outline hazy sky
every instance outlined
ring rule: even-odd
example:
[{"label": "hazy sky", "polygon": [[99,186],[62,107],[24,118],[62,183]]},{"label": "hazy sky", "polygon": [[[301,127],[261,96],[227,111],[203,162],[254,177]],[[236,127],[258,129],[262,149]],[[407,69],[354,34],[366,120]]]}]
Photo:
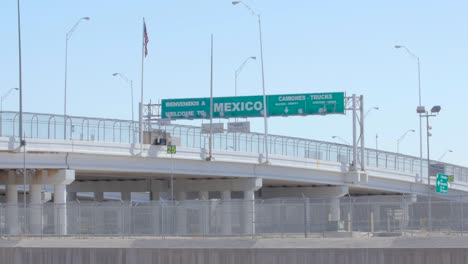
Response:
[{"label": "hazy sky", "polygon": [[[375,147],[375,134],[379,135],[379,148],[396,152],[396,139],[408,129],[416,129],[416,133],[409,134],[401,144],[401,152],[419,156],[419,123],[415,109],[418,103],[417,61],[402,50],[393,49],[395,44],[405,45],[421,58],[422,100],[428,109],[437,103],[443,107],[440,115],[432,120],[431,156],[437,159],[447,148],[455,151],[445,156],[444,161],[468,166],[468,124],[466,116],[468,43],[468,1],[402,1],[301,1],[253,0],[245,2],[262,14],[266,87],[267,93],[271,94],[339,91],[364,95],[366,107],[379,106],[380,110],[371,112],[366,119],[367,146]],[[89,16],[92,20],[81,23],[69,41],[68,110],[69,115],[122,118],[131,118],[130,91],[124,82],[111,75],[115,72],[122,72],[135,82],[135,106],[140,91],[142,18],[146,18],[149,37],[149,54],[145,62],[145,102],[168,98],[200,97],[209,96],[210,60],[210,33],[214,34],[215,49],[214,96],[229,96],[234,94],[234,72],[247,56],[259,56],[257,19],[241,6],[232,6],[231,1],[213,0],[191,1],[124,1],[120,0],[40,1],[22,1],[24,111],[63,114],[65,34],[80,17]],[[351,114],[343,116],[321,116],[269,118],[270,133],[333,141],[331,136],[337,135],[351,141]],[[0,92],[18,86],[17,18],[16,0],[5,0],[0,2]],[[248,63],[239,76],[238,95],[252,95],[261,94],[260,64],[258,59]],[[4,110],[16,110],[18,105],[16,92],[4,101]],[[253,119],[253,130],[263,132],[262,119]]]}]

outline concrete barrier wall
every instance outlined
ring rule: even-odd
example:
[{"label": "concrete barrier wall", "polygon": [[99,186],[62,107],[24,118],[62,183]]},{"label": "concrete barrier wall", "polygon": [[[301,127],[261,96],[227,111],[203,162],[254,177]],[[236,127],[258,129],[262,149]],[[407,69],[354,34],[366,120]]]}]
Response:
[{"label": "concrete barrier wall", "polygon": [[311,263],[324,264],[463,264],[468,263],[468,237],[445,237],[441,238],[426,237],[413,239],[401,238],[388,238],[358,239],[354,238],[340,239],[223,239],[72,239],[68,238],[54,239],[0,240],[0,264],[129,264],[133,263],[142,264],[307,264]]},{"label": "concrete barrier wall", "polygon": [[77,263],[84,264],[128,264],[132,263],[145,264],[166,264],[170,263],[185,264],[307,264],[312,263],[335,264],[452,264],[468,263],[468,250],[464,249],[336,249],[166,249],[158,249],[112,248],[108,249],[102,248],[97,249],[85,248],[1,248],[0,253],[1,264],[73,264]]}]

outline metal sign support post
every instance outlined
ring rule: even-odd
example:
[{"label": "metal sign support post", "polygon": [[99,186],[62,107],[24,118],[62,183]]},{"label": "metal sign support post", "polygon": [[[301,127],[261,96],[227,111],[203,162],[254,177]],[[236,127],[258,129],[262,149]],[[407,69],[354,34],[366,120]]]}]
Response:
[{"label": "metal sign support post", "polygon": [[[358,97],[354,94],[350,97],[345,97],[345,110],[352,110],[353,142],[353,155],[352,166],[349,171],[357,171],[358,169],[365,172],[365,159],[364,161],[365,153],[365,145],[364,136],[365,132],[364,125],[364,110],[363,97],[362,95]],[[359,137],[358,134],[357,125],[359,125]],[[358,109],[359,111],[359,117],[358,114]]]},{"label": "metal sign support post", "polygon": [[357,170],[357,159],[358,155],[357,150],[357,137],[356,124],[357,120],[356,107],[356,96],[354,93],[352,96],[352,106],[353,104],[352,114],[353,134],[353,153],[352,170],[355,171]]},{"label": "metal sign support post", "polygon": [[365,121],[364,114],[364,102],[363,95],[362,95],[359,97],[360,101],[360,127],[361,147],[361,170],[364,171],[365,171],[365,147],[365,142],[364,123],[364,119]]},{"label": "metal sign support post", "polygon": [[174,172],[173,156],[172,151],[171,154],[171,199],[173,202],[174,205],[174,182],[173,178],[174,174],[173,170]]},{"label": "metal sign support post", "polygon": [[209,144],[209,155],[206,160],[209,161],[213,160],[212,159],[212,146],[213,122],[213,34],[211,34],[211,65],[210,84],[210,125]]}]

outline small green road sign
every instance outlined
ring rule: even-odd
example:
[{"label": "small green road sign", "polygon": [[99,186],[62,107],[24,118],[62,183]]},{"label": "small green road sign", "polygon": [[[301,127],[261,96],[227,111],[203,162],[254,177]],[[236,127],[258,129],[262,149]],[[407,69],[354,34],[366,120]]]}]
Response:
[{"label": "small green road sign", "polygon": [[167,148],[167,154],[176,154],[176,145],[168,145]]},{"label": "small green road sign", "polygon": [[448,182],[454,182],[454,179],[455,181],[454,175],[448,175]]},{"label": "small green road sign", "polygon": [[439,173],[438,175],[437,173],[436,186],[436,192],[439,193],[445,194],[448,193],[448,177],[450,177],[446,174],[443,174]]}]

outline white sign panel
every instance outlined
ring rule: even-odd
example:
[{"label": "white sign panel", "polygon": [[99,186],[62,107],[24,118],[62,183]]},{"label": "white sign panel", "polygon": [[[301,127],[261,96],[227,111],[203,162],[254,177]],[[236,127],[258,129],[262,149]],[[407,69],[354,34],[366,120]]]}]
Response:
[{"label": "white sign panel", "polygon": [[250,132],[250,122],[229,122],[228,125],[228,132],[241,132],[246,133]]},{"label": "white sign panel", "polygon": [[[224,133],[224,123],[213,123],[212,126],[212,133]],[[201,131],[201,133],[208,134],[210,133],[210,124],[202,124]]]}]

